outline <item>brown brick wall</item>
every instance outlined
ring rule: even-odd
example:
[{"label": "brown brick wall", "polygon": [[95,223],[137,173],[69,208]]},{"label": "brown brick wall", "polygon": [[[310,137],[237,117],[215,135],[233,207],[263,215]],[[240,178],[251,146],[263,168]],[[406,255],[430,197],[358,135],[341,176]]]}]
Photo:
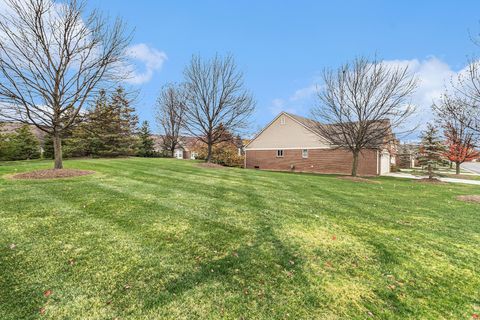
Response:
[{"label": "brown brick wall", "polygon": [[[302,149],[296,149],[294,150],[284,150],[284,157],[280,158],[276,157],[277,150],[247,150],[246,155],[246,167],[254,169],[257,165],[261,169],[270,170],[291,171],[291,165],[295,166],[294,171],[305,172],[313,172],[335,174],[351,174],[352,154],[346,150],[336,149],[310,149],[308,152],[308,158],[302,158]],[[359,160],[358,175],[377,175],[377,165],[378,159],[376,150],[369,149],[363,151]]]}]

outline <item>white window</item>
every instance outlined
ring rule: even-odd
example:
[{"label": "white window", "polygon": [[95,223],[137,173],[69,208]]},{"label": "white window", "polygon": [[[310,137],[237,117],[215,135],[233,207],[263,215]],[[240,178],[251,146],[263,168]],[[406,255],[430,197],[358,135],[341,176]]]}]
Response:
[{"label": "white window", "polygon": [[192,152],[191,155],[191,159],[194,160],[196,159],[197,155],[197,153],[196,152]]},{"label": "white window", "polygon": [[303,149],[302,152],[302,158],[308,158],[308,149]]},{"label": "white window", "polygon": [[178,159],[183,159],[183,151],[181,150],[177,150],[175,153],[175,157]]},{"label": "white window", "polygon": [[280,120],[280,122],[283,126],[285,123],[285,118],[283,115]]},{"label": "white window", "polygon": [[284,150],[277,150],[277,157],[283,157],[284,155]]}]

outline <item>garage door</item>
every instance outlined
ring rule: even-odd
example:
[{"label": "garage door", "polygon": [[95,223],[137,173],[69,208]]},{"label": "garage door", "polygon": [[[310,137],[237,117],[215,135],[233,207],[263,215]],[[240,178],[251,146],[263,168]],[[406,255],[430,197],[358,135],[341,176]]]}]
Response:
[{"label": "garage door", "polygon": [[382,175],[390,172],[390,154],[387,152],[382,152],[380,159],[380,174]]}]

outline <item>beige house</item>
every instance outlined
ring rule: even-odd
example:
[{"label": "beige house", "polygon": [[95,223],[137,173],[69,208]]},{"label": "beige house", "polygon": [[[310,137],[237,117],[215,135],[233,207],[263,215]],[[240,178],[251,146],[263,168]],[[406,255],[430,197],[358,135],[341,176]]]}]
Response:
[{"label": "beige house", "polygon": [[[353,155],[347,150],[333,147],[313,129],[317,123],[309,119],[288,113],[282,112],[245,146],[245,167],[258,169],[288,171],[311,172],[338,174],[351,174]],[[390,165],[395,162],[394,149],[390,144],[382,144],[376,148],[364,149],[359,158],[358,175],[380,175],[390,172]]]}]

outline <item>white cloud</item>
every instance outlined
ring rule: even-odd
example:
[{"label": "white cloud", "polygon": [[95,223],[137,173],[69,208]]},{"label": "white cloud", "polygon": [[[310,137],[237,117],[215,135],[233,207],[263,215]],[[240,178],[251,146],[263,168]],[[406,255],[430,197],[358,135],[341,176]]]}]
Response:
[{"label": "white cloud", "polygon": [[442,94],[451,87],[450,81],[458,76],[458,72],[454,71],[448,64],[435,57],[430,57],[424,60],[412,59],[414,60],[394,60],[384,61],[387,65],[403,67],[408,66],[410,72],[416,76],[419,82],[416,90],[411,99],[412,104],[417,108],[415,118],[419,120],[423,124],[433,119],[433,114],[431,108],[432,104],[438,101]]},{"label": "white cloud", "polygon": [[[134,63],[130,68],[132,75],[127,81],[128,83],[135,84],[142,84],[147,82],[151,80],[155,71],[159,71],[162,67],[164,63],[167,59],[167,55],[163,52],[149,46],[143,43],[139,43],[128,48],[126,54]],[[139,71],[138,68],[143,69],[143,71]]]},{"label": "white cloud", "polygon": [[[160,70],[168,56],[163,52],[151,47],[144,43],[140,43],[131,46],[125,51],[129,61],[119,67],[119,72],[126,71],[130,76],[126,81],[127,83],[139,85],[147,82],[151,80],[155,72]],[[46,25],[47,33],[53,33],[60,29],[60,25],[65,21],[61,16],[64,12],[64,3],[55,2],[51,0],[46,1],[47,6],[53,6],[53,8],[47,12],[46,21],[51,22],[52,26],[48,24],[44,23]],[[4,0],[0,0],[0,14],[9,14],[13,13],[10,7]],[[4,42],[9,41],[6,35],[0,34],[0,40]],[[78,20],[78,28],[84,27],[83,20]],[[52,52],[56,52],[56,50],[52,50]]]},{"label": "white cloud", "polygon": [[318,84],[314,84],[310,85],[310,86],[296,90],[292,96],[290,97],[290,101],[300,101],[304,99],[307,99],[313,96],[317,91]]},{"label": "white cloud", "polygon": [[302,88],[295,91],[292,95],[285,99],[278,98],[273,100],[269,109],[272,114],[276,115],[283,111],[301,115],[306,115],[315,102],[314,99],[315,93],[316,95],[318,85],[314,83],[306,87]]},{"label": "white cloud", "polygon": [[[417,113],[413,122],[417,123],[419,122],[423,124],[431,120],[433,116],[431,109],[432,104],[439,99],[445,91],[451,89],[451,79],[455,79],[464,70],[455,71],[445,62],[433,56],[422,60],[417,59],[405,60],[389,60],[383,61],[389,66],[409,67],[409,71],[418,78],[419,82],[417,89],[411,99],[411,104],[417,107]],[[307,115],[315,103],[315,95],[317,91],[317,84],[321,85],[321,79],[314,79],[313,83],[303,88],[298,89],[292,95],[287,98],[273,100],[270,109],[272,113],[277,114],[283,110],[292,110],[292,112]],[[282,100],[282,103],[277,103]]]}]

